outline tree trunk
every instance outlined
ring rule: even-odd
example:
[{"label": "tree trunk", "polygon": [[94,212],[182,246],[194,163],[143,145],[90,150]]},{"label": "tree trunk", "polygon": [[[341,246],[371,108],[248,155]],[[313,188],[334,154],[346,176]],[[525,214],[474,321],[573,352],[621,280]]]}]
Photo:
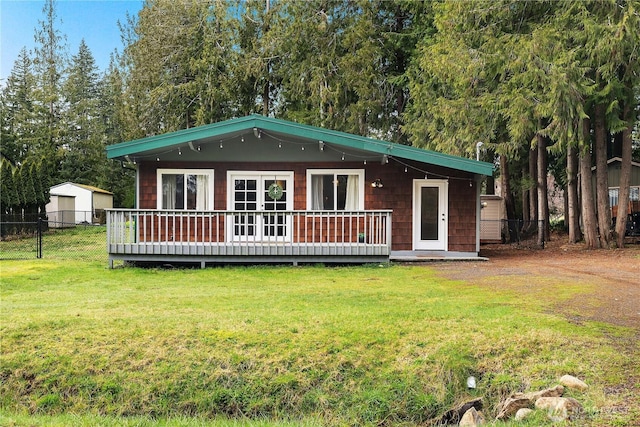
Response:
[{"label": "tree trunk", "polygon": [[501,182],[502,194],[505,205],[507,217],[507,241],[512,243],[515,239],[517,234],[514,221],[515,219],[515,209],[513,197],[510,186],[510,177],[507,158],[505,155],[500,155]]},{"label": "tree trunk", "polygon": [[630,124],[622,131],[622,147],[620,179],[619,188],[618,203],[615,232],[616,232],[616,243],[619,248],[624,248],[624,238],[626,230],[627,219],[627,215],[629,207],[629,202],[632,159],[632,125],[633,121],[630,107],[627,102],[624,108],[624,119]]},{"label": "tree trunk", "polygon": [[[522,214],[523,224],[522,231],[526,232],[531,220],[530,216],[529,203],[529,197],[530,187],[523,185],[522,188]],[[526,164],[523,164],[521,169],[522,179],[523,183],[527,182],[529,178],[528,167]]]},{"label": "tree trunk", "polygon": [[588,248],[592,249],[596,249],[600,247],[600,243],[597,236],[597,222],[593,189],[591,163],[590,130],[591,128],[589,119],[584,118],[582,122],[583,126],[583,146],[580,152],[579,164],[580,168],[580,180],[582,207],[582,211],[583,233],[585,242]]},{"label": "tree trunk", "polygon": [[549,216],[547,182],[547,149],[546,139],[541,135],[537,135],[537,185],[538,207],[538,234],[537,243],[539,247],[544,247],[544,243],[549,240],[548,224]]},{"label": "tree trunk", "polygon": [[595,149],[594,149],[596,165],[596,195],[598,226],[600,239],[600,246],[604,248],[608,248],[611,241],[611,214],[609,204],[608,184],[607,161],[607,134],[605,126],[605,107],[603,104],[595,105],[594,120]]},{"label": "tree trunk", "polygon": [[574,146],[569,146],[567,154],[567,211],[568,223],[569,243],[573,244],[579,241],[581,238],[579,219],[579,208],[577,183],[578,161],[578,149]]},{"label": "tree trunk", "polygon": [[529,231],[533,231],[537,227],[538,213],[538,205],[537,182],[537,147],[532,147],[529,152],[529,174],[531,181],[528,191],[530,215],[530,222],[528,226]]}]

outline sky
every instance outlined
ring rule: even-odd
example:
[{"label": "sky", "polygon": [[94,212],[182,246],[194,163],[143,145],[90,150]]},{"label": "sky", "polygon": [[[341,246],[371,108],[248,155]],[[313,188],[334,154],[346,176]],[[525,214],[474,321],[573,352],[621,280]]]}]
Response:
[{"label": "sky", "polygon": [[[123,51],[117,21],[126,22],[126,12],[135,16],[142,7],[143,0],[57,0],[56,4],[57,20],[55,26],[66,38],[67,52],[69,56],[77,54],[80,42],[84,38],[100,70],[104,71],[108,67],[111,53],[116,49]],[[45,0],[0,0],[0,86],[4,84],[12,69],[20,51],[24,47],[31,51],[35,46],[34,36],[39,25],[38,21],[44,21],[43,8]]]}]

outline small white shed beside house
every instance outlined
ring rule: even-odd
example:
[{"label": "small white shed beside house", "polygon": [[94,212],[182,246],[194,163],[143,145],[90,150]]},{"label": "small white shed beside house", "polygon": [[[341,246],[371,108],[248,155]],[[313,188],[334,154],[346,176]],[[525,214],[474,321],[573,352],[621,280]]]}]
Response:
[{"label": "small white shed beside house", "polygon": [[105,209],[109,209],[113,208],[113,193],[99,188],[87,185],[68,182],[50,187],[50,194],[54,194],[60,196],[75,197],[75,217],[72,222],[79,223],[98,223],[101,221],[102,213]]},{"label": "small white shed beside house", "polygon": [[75,226],[75,196],[55,194],[50,193],[50,201],[46,206],[46,210],[49,228],[63,228]]},{"label": "small white shed beside house", "polygon": [[503,221],[506,217],[504,202],[501,196],[495,195],[480,195],[481,204],[480,219],[480,243],[502,243],[502,233]]}]

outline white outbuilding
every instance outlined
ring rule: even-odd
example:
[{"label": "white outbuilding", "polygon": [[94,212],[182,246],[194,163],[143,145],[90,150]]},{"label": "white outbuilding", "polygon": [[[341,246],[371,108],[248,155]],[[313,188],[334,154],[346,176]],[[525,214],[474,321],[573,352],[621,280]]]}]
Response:
[{"label": "white outbuilding", "polygon": [[[109,209],[113,208],[113,193],[97,187],[69,182],[65,182],[51,187],[50,192],[51,196],[56,195],[58,199],[62,196],[73,197],[75,202],[75,215],[66,217],[72,219],[76,223],[100,223],[104,217],[103,213],[105,209]],[[54,214],[57,210],[53,201],[47,205],[47,211],[48,215]]]}]

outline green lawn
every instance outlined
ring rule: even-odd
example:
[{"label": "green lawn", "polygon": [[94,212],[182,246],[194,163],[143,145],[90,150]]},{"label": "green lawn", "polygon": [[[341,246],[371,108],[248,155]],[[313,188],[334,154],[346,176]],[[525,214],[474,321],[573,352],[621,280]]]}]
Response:
[{"label": "green lawn", "polygon": [[[592,385],[588,392],[571,394],[586,406],[583,421],[593,425],[624,424],[631,414],[607,415],[600,408],[611,405],[605,389],[622,381],[629,362],[609,344],[608,335],[630,338],[630,331],[599,324],[575,325],[548,312],[551,305],[582,291],[579,284],[550,286],[547,300],[440,279],[429,266],[293,267],[271,266],[173,270],[126,268],[108,270],[104,261],[41,260],[0,262],[0,335],[3,341],[0,362],[0,425],[59,425],[212,426],[319,425],[416,425],[437,417],[456,403],[470,397],[484,396],[486,416],[493,417],[497,401],[510,393],[555,385],[558,378],[567,373],[579,376]],[[478,389],[466,390],[466,378],[470,375],[478,377]],[[526,425],[541,425],[545,418],[537,418]]]}]

